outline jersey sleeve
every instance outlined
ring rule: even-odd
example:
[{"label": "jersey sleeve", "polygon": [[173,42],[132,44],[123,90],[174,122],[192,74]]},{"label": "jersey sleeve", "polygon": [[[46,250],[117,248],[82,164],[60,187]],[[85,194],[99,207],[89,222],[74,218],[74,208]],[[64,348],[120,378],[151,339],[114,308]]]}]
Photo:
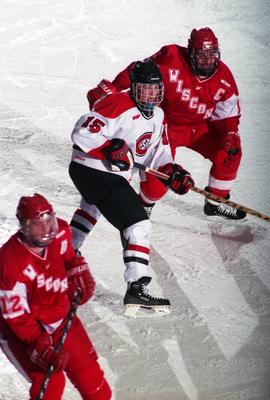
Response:
[{"label": "jersey sleeve", "polygon": [[5,272],[16,268],[12,259],[6,260],[2,257],[0,257],[1,278],[0,281],[0,295],[1,313],[3,318],[14,333],[19,339],[28,343],[34,342],[42,333],[43,331],[36,319],[31,313],[27,298],[27,280],[31,279],[31,273],[34,278],[34,271],[31,271],[29,266],[29,277],[18,276],[15,280],[15,276],[10,276]]},{"label": "jersey sleeve", "polygon": [[67,222],[63,220],[60,218],[58,218],[58,224],[59,228],[58,233],[56,237],[56,240],[58,240],[59,252],[63,258],[64,264],[68,264],[70,260],[76,257],[76,254],[74,249],[72,245],[72,236],[70,228]]},{"label": "jersey sleeve", "polygon": [[129,89],[130,85],[130,72],[134,63],[133,61],[131,64],[130,64],[116,76],[112,83],[118,91]]},{"label": "jersey sleeve", "polygon": [[[118,74],[112,82],[115,87],[118,91],[129,89],[130,85],[130,73],[132,68],[134,64],[134,60],[123,70]],[[163,46],[158,52],[146,58],[150,58],[158,64],[163,62],[164,57],[167,57],[168,47],[169,46]]]},{"label": "jersey sleeve", "polygon": [[169,46],[165,46],[161,47],[159,51],[158,51],[149,57],[158,65],[170,62],[171,57],[169,53],[170,53],[170,49],[174,48],[173,47],[173,45]]},{"label": "jersey sleeve", "polygon": [[232,74],[228,68],[223,63],[222,75],[224,78],[220,78],[226,89],[220,89],[221,93],[217,92],[216,95],[218,99],[215,109],[210,118],[209,123],[217,132],[224,135],[229,132],[238,132],[238,128],[240,120],[241,115],[241,111],[239,95],[237,86]]},{"label": "jersey sleeve", "polygon": [[108,128],[108,123],[106,119],[101,115],[94,111],[89,113],[82,116],[76,123],[71,135],[72,141],[76,145],[86,153],[92,156],[97,158],[104,159],[104,155],[101,151],[109,144],[109,140],[110,134]]}]

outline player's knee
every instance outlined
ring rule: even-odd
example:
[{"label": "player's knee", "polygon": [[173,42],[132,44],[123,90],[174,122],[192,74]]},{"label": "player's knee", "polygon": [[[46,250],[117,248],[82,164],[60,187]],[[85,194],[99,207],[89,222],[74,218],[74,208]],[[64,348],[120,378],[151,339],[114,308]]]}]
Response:
[{"label": "player's knee", "polygon": [[149,200],[149,202],[155,202],[162,198],[166,193],[168,189],[157,177],[151,176],[147,173],[147,178],[146,180],[141,182],[140,185],[140,190],[143,196]]},{"label": "player's knee", "polygon": [[145,220],[140,221],[128,227],[122,231],[122,233],[124,237],[128,242],[133,244],[140,243],[144,245],[149,242],[150,235],[151,231],[151,227],[149,219],[145,219]]},{"label": "player's knee", "polygon": [[107,400],[111,399],[111,391],[110,387],[108,383],[104,377],[104,373],[100,367],[97,360],[92,360],[88,364],[77,368],[72,374],[68,374],[70,379],[81,395],[84,400]]}]

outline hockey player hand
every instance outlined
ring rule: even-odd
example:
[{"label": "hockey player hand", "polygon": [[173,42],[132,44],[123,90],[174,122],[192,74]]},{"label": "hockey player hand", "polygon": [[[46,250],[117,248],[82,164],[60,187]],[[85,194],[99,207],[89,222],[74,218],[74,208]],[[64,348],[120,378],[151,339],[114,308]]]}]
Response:
[{"label": "hockey player hand", "polygon": [[83,257],[77,256],[69,267],[67,271],[68,279],[68,292],[70,300],[73,301],[75,296],[75,291],[79,289],[80,295],[80,300],[79,304],[81,305],[85,303],[93,296],[95,288],[95,283],[94,279],[89,270],[88,265]]},{"label": "hockey player hand", "polygon": [[110,145],[104,149],[104,153],[105,153],[107,159],[110,161],[111,165],[111,169],[115,172],[126,171],[133,167],[134,162],[132,153],[131,152],[128,146],[125,141],[121,139],[115,138],[110,141]]},{"label": "hockey player hand", "polygon": [[54,371],[60,371],[64,370],[68,362],[69,358],[69,354],[62,349],[58,352],[54,349],[52,338],[47,332],[44,332],[34,345],[30,347],[30,358],[32,362],[36,364],[40,367],[46,371],[49,365],[53,365]]},{"label": "hockey player hand", "polygon": [[112,94],[112,93],[116,92],[116,90],[114,86],[109,80],[105,79],[103,79],[97,86],[92,89],[89,90],[87,94],[87,98],[89,103],[89,107],[91,111],[94,105],[97,100],[100,100],[108,95]]},{"label": "hockey player hand", "polygon": [[158,170],[168,175],[169,175],[169,179],[166,181],[162,180],[165,185],[170,187],[174,192],[178,194],[183,195],[189,191],[193,186],[194,188],[194,182],[189,172],[183,169],[180,165],[176,164],[169,163],[159,168]]}]

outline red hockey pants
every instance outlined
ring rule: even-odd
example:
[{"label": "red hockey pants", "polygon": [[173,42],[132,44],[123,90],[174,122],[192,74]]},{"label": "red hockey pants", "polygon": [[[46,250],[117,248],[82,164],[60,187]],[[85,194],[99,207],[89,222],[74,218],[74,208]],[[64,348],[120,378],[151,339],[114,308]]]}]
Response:
[{"label": "red hockey pants", "polygon": [[[224,162],[218,155],[221,145],[222,138],[213,129],[209,128],[207,124],[202,123],[202,124],[195,126],[168,126],[168,135],[173,157],[174,159],[177,147],[187,147],[202,155],[204,158],[209,159],[212,163],[210,174],[214,179],[226,182],[229,181],[233,181],[236,177],[241,160],[242,153],[241,149],[237,156],[231,158],[229,162]],[[161,181],[157,178],[146,173],[146,180],[141,182],[140,187],[142,193],[150,200],[154,202],[160,199],[167,191],[167,189]],[[229,190],[221,190],[219,194],[225,197]]]},{"label": "red hockey pants", "polygon": [[[83,400],[107,400],[111,399],[111,390],[98,363],[98,358],[92,343],[87,334],[79,318],[75,317],[68,335],[64,344],[64,349],[69,352],[70,357],[65,372],[69,379],[79,392]],[[27,353],[25,343],[19,341],[11,331],[5,338],[5,341],[1,341],[3,351],[16,368],[31,382],[30,393],[30,400],[35,400],[38,394],[46,373],[36,365],[31,362]],[[65,374],[62,372],[54,372],[51,377],[44,396],[44,400],[60,400],[64,391],[65,381]],[[57,342],[60,333],[56,335],[55,340]]]}]

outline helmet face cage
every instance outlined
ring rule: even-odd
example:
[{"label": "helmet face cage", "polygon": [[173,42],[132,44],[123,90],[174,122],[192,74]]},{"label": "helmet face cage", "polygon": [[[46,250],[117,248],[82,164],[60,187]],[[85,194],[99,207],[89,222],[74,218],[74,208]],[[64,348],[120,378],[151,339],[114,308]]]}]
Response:
[{"label": "helmet face cage", "polygon": [[132,96],[136,104],[140,110],[148,115],[152,114],[155,107],[159,105],[162,101],[164,97],[164,86],[163,82],[156,83],[150,84],[152,83],[148,83],[132,82]]},{"label": "helmet face cage", "polygon": [[56,216],[54,212],[44,212],[38,216],[30,219],[26,219],[21,222],[21,229],[25,238],[27,242],[30,246],[39,247],[47,247],[53,240],[57,232],[58,228],[57,220]]},{"label": "helmet face cage", "polygon": [[161,74],[158,67],[153,60],[147,59],[143,61],[139,61],[135,62],[132,68],[130,77],[131,81],[131,96],[135,102],[137,106],[142,113],[148,117],[152,116],[154,108],[159,105],[162,101],[164,96],[164,86]]},{"label": "helmet face cage", "polygon": [[203,77],[208,77],[212,75],[215,71],[217,67],[220,57],[220,53],[219,49],[218,40],[210,28],[203,28],[199,30],[194,29],[191,34],[188,47],[190,56],[191,64],[196,74]]},{"label": "helmet face cage", "polygon": [[35,193],[34,195],[21,197],[18,205],[16,214],[21,226],[21,230],[25,239],[30,246],[45,247],[51,243],[57,232],[58,228],[57,219],[55,214],[51,205],[42,195]]}]

